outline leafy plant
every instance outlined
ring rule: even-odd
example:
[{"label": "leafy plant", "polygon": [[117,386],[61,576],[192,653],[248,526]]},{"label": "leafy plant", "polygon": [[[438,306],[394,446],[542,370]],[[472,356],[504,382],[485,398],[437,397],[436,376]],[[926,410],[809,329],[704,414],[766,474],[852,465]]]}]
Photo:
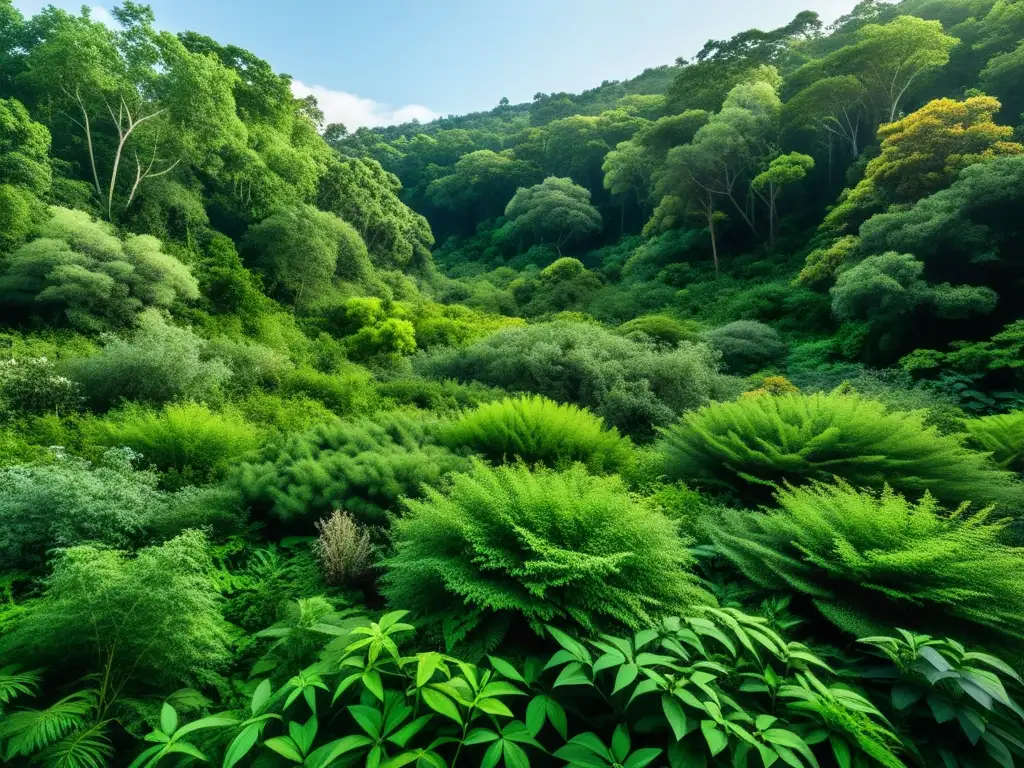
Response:
[{"label": "leafy plant", "polygon": [[846,484],[828,485],[817,483],[777,492],[778,509],[760,512],[728,511],[708,527],[712,541],[750,580],[768,589],[792,592],[809,597],[824,617],[846,631],[862,635],[883,633],[894,624],[926,631],[956,627],[966,636],[1008,645],[1024,637],[1024,589],[1016,575],[1024,563],[1024,550],[1004,544],[1006,521],[992,522],[989,509],[968,515],[966,504],[948,513],[928,493],[915,504],[888,488],[879,493],[857,490]]},{"label": "leafy plant", "polygon": [[591,477],[578,465],[562,473],[543,469],[533,472],[521,465],[492,468],[477,461],[470,472],[454,474],[448,491],[427,488],[424,500],[407,500],[407,513],[394,524],[395,554],[384,561],[383,591],[392,605],[410,605],[428,634],[474,657],[495,647],[506,635],[522,626],[542,633],[544,624],[555,620],[590,631],[638,624],[707,599],[686,569],[692,561],[673,523],[646,503],[630,495],[618,477]]},{"label": "leafy plant", "polygon": [[0,542],[0,557],[10,566],[33,567],[42,563],[50,550],[90,543],[122,548],[137,546],[162,536],[173,536],[190,526],[211,525],[222,529],[228,521],[238,524],[237,509],[231,494],[216,490],[184,489],[174,494],[158,490],[158,477],[152,472],[135,468],[138,458],[130,449],[113,448],[105,451],[98,462],[93,463],[61,454],[47,463],[0,468],[0,521],[6,533]]},{"label": "leafy plant", "polygon": [[763,498],[768,489],[787,482],[796,483],[840,477],[851,484],[879,489],[886,484],[903,493],[918,494],[928,491],[941,501],[952,505],[971,500],[983,503],[1000,502],[1012,509],[1020,506],[1021,490],[1011,474],[992,465],[984,454],[964,448],[957,436],[940,435],[934,427],[924,426],[924,413],[889,411],[882,403],[838,390],[828,394],[789,394],[776,397],[742,398],[734,402],[715,403],[689,414],[664,433],[665,470],[670,478],[728,485],[747,498]]},{"label": "leafy plant", "polygon": [[542,463],[552,468],[576,462],[584,463],[593,473],[618,471],[632,459],[632,447],[630,441],[621,437],[616,429],[606,430],[600,418],[575,406],[559,404],[539,396],[523,396],[482,405],[441,428],[440,441],[452,448],[468,448],[494,462],[508,461],[517,458],[530,463]]},{"label": "leafy plant", "polygon": [[985,764],[1012,765],[1015,757],[1024,757],[1024,712],[1018,700],[1022,692],[1022,680],[1013,668],[997,657],[968,649],[958,641],[899,630],[897,636],[862,637],[859,642],[871,646],[875,653],[888,663],[882,668],[874,667],[867,676],[878,684],[890,688],[891,707],[902,734],[904,746],[920,765],[942,765],[958,768],[976,764],[982,750],[987,754]]}]

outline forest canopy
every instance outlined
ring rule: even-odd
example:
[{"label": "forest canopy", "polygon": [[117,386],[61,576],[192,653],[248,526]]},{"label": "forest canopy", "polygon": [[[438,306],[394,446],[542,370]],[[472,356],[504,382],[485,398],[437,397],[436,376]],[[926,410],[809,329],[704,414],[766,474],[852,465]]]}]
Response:
[{"label": "forest canopy", "polygon": [[[258,53],[194,32],[167,32],[149,6],[126,0],[107,19],[48,6],[31,16],[0,0],[0,763],[48,768],[123,766],[517,768],[1012,768],[1024,761],[1024,144],[1024,3],[1020,0],[864,0],[829,24],[808,9],[775,29],[743,29],[629,78],[575,93],[538,91],[530,102],[388,127],[342,126]],[[627,3],[613,12],[665,27],[657,12]],[[352,30],[391,52],[395,29]]]}]

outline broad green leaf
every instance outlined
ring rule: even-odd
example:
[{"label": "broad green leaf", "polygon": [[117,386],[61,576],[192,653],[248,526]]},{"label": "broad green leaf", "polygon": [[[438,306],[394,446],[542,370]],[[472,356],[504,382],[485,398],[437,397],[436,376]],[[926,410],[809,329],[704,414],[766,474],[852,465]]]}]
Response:
[{"label": "broad green leaf", "polygon": [[462,726],[463,721],[456,704],[447,696],[431,688],[424,687],[420,691],[424,702],[429,707],[436,712],[455,721]]},{"label": "broad green leaf", "polygon": [[616,762],[622,763],[629,753],[630,747],[630,735],[628,729],[624,724],[619,724],[613,733],[611,746],[612,754]]},{"label": "broad green leaf", "polygon": [[712,720],[703,720],[701,723],[701,730],[707,743],[712,756],[715,756],[725,749],[728,743],[728,738],[726,733],[718,728],[716,723]]},{"label": "broad green leaf", "polygon": [[635,752],[627,758],[623,764],[623,768],[642,768],[655,760],[663,751],[657,748],[644,748]]},{"label": "broad green leaf", "polygon": [[280,736],[269,739],[264,742],[265,746],[284,757],[297,763],[303,763],[303,756],[294,741],[288,737]]},{"label": "broad green leaf", "polygon": [[550,697],[546,703],[547,715],[549,720],[557,732],[563,740],[567,739],[567,717],[564,709],[560,703]]},{"label": "broad green leaf", "polygon": [[509,741],[503,741],[503,749],[506,768],[530,768],[530,762],[526,752],[518,745]]},{"label": "broad green leaf", "polygon": [[272,685],[269,679],[263,679],[254,691],[250,705],[250,710],[252,715],[259,713],[270,697],[272,692]]},{"label": "broad green leaf", "polygon": [[500,740],[494,742],[485,752],[481,760],[481,768],[494,768],[500,760],[503,752],[503,744]]},{"label": "broad green leaf", "polygon": [[384,700],[384,690],[380,674],[375,670],[369,670],[362,674],[363,685],[375,696],[382,701]]},{"label": "broad green leaf", "polygon": [[169,704],[164,702],[161,709],[160,722],[162,731],[166,734],[173,735],[177,729],[178,725],[178,716],[176,710]]},{"label": "broad green leaf", "polygon": [[146,765],[155,754],[163,750],[164,748],[163,744],[157,744],[147,749],[136,758],[129,766],[129,768],[141,768],[141,766]]},{"label": "broad green leaf", "polygon": [[636,664],[625,664],[618,669],[613,690],[613,694],[618,692],[632,683],[636,679],[639,674],[639,669]]},{"label": "broad green leaf", "polygon": [[409,723],[404,726],[392,735],[388,737],[389,741],[403,748],[407,745],[409,741],[432,719],[433,715],[429,714],[425,714]]},{"label": "broad green leaf", "polygon": [[315,750],[309,757],[308,761],[310,765],[321,766],[327,766],[343,755],[374,743],[371,739],[360,734],[347,736],[331,742]]},{"label": "broad green leaf", "polygon": [[668,695],[662,695],[662,706],[664,714],[671,728],[676,741],[681,740],[687,733],[687,721],[685,713],[681,704],[676,698]]},{"label": "broad green leaf", "polygon": [[470,746],[479,744],[492,742],[500,738],[499,734],[490,729],[484,728],[476,728],[468,733],[462,743],[466,746]]},{"label": "broad green leaf", "polygon": [[526,725],[531,734],[535,736],[539,734],[543,728],[547,715],[547,708],[546,704],[549,699],[544,695],[537,695],[532,699],[527,707],[525,719]]},{"label": "broad green leaf", "polygon": [[553,687],[580,685],[592,685],[591,681],[585,673],[581,664],[577,662],[572,662],[565,666],[557,677]]},{"label": "broad green leaf", "polygon": [[520,673],[508,662],[500,658],[492,656],[487,657],[495,671],[503,676],[520,683],[526,684],[526,681]]},{"label": "broad green leaf", "polygon": [[434,652],[420,654],[417,666],[416,683],[417,687],[421,687],[427,684],[431,679],[438,665],[442,660],[441,654]]},{"label": "broad green leaf", "polygon": [[238,724],[238,720],[234,718],[223,715],[212,715],[192,722],[180,727],[173,736],[177,739],[195,731],[204,729],[230,727]]},{"label": "broad green leaf", "polygon": [[834,737],[829,740],[838,768],[851,768],[852,762],[851,751],[847,742],[843,738]]},{"label": "broad green leaf", "polygon": [[481,698],[476,703],[476,708],[488,714],[499,716],[512,717],[513,713],[505,704],[498,699],[494,698]]},{"label": "broad green leaf", "polygon": [[251,724],[245,728],[233,739],[226,752],[223,761],[222,768],[231,768],[247,755],[258,739],[259,735],[259,726],[256,724]]}]

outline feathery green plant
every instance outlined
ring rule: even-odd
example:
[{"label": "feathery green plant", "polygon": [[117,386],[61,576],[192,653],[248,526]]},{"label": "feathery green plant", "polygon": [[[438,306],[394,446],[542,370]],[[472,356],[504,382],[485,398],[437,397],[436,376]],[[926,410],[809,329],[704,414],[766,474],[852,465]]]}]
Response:
[{"label": "feathery green plant", "polygon": [[560,473],[544,469],[533,472],[521,464],[494,468],[476,460],[471,472],[455,474],[447,493],[427,488],[425,500],[407,500],[407,514],[394,525],[396,553],[385,562],[384,592],[391,604],[409,606],[420,618],[421,626],[448,646],[471,654],[494,647],[518,621],[541,635],[544,623],[553,622],[585,629],[636,627],[657,615],[680,610],[708,599],[687,569],[692,561],[674,523],[643,501],[629,494],[620,478],[589,476],[580,464]]},{"label": "feathery green plant", "polygon": [[919,495],[927,490],[942,502],[953,506],[965,501],[1002,504],[1014,509],[1021,506],[1022,489],[1011,473],[993,466],[986,455],[964,447],[957,436],[939,434],[935,428],[924,426],[924,412],[889,412],[884,404],[854,394],[836,391],[828,394],[792,394],[775,397],[755,397],[712,404],[688,415],[664,433],[665,472],[671,479],[694,480],[728,485],[743,497],[764,498],[768,487],[811,480],[828,481],[835,475],[857,486],[880,488],[886,484],[902,493]]},{"label": "feathery green plant", "polygon": [[968,443],[977,449],[991,453],[993,459],[1000,467],[1018,472],[1024,472],[1024,410],[1006,414],[993,415],[967,420],[965,426],[969,436]]},{"label": "feathery green plant", "polygon": [[205,537],[192,529],[160,546],[141,549],[132,557],[115,550],[81,545],[60,551],[55,560],[52,573],[45,581],[45,593],[0,641],[0,661],[35,663],[79,676],[89,672],[102,673],[100,692],[101,705],[131,688],[216,682],[219,670],[229,661],[230,628],[220,613],[220,598],[210,577],[212,566]]},{"label": "feathery green plant", "polygon": [[1024,637],[1024,549],[1002,543],[1007,521],[991,521],[989,509],[970,515],[965,505],[948,513],[928,493],[915,504],[888,488],[879,493],[855,489],[843,482],[836,485],[818,483],[781,490],[776,497],[779,509],[759,512],[729,511],[708,526],[713,543],[749,578],[766,589],[795,592],[809,597],[824,617],[846,631],[861,634],[883,634],[895,625],[926,631],[955,629],[962,635],[1013,645]]},{"label": "feathery green plant", "polygon": [[482,405],[441,428],[440,440],[451,448],[467,447],[494,462],[509,461],[518,458],[529,463],[541,463],[553,468],[576,462],[584,463],[591,472],[597,473],[618,471],[628,464],[632,455],[631,441],[621,437],[616,429],[605,429],[603,420],[588,411],[573,405],[561,404],[540,396],[522,396]]}]

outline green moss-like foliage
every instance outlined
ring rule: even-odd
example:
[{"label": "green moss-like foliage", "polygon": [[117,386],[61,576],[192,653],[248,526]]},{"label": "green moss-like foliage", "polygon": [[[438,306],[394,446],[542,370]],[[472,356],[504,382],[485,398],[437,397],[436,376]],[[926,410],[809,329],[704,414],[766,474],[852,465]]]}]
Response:
[{"label": "green moss-like foliage", "polygon": [[632,454],[630,441],[621,437],[616,429],[605,429],[602,419],[573,405],[560,404],[539,396],[523,396],[486,404],[464,414],[441,429],[441,441],[452,448],[467,447],[492,461],[507,461],[518,458],[529,463],[542,463],[552,468],[578,462],[584,463],[592,473],[619,471],[630,461]]},{"label": "green moss-like foliage", "polygon": [[477,461],[469,473],[454,474],[449,492],[428,489],[424,499],[407,501],[408,513],[395,526],[396,554],[387,561],[384,591],[392,605],[413,608],[420,626],[452,648],[474,656],[493,647],[521,622],[538,634],[546,623],[589,631],[627,626],[637,628],[654,616],[683,610],[706,598],[687,569],[692,560],[672,521],[628,492],[619,477],[592,477],[579,465],[565,472],[531,471],[523,464],[493,468]]},{"label": "green moss-like foliage", "polygon": [[231,478],[250,505],[258,512],[271,515],[286,524],[305,523],[307,533],[312,533],[312,523],[336,509],[345,509],[366,525],[385,525],[400,496],[417,494],[424,483],[436,483],[449,471],[466,467],[466,461],[435,442],[435,421],[408,414],[394,413],[361,420],[329,423],[292,437],[280,447],[271,449],[263,462],[243,464]]},{"label": "green moss-like foliage", "polygon": [[660,349],[656,345],[622,337],[595,324],[560,321],[504,330],[462,349],[444,350],[426,355],[417,362],[421,370],[433,378],[480,382],[514,391],[526,391],[591,409],[611,426],[634,437],[651,435],[654,426],[667,424],[683,410],[697,407],[708,401],[718,382],[714,353],[704,344],[684,344],[673,350]]},{"label": "green moss-like foliage", "polygon": [[767,589],[789,591],[809,596],[824,616],[843,629],[860,635],[891,631],[892,626],[915,630],[952,632],[1015,643],[1024,637],[1024,585],[1019,576],[1024,565],[1024,550],[1002,544],[1005,522],[991,522],[987,510],[970,516],[964,506],[950,514],[927,494],[916,504],[887,488],[879,493],[857,490],[843,483],[833,486],[817,483],[799,488],[791,487],[777,493],[778,510],[726,512],[710,530],[715,545],[749,578]]},{"label": "green moss-like foliage", "polygon": [[884,404],[850,393],[836,392],[743,398],[733,402],[715,403],[690,414],[665,432],[663,446],[667,473],[670,478],[729,484],[743,497],[763,498],[770,485],[829,479],[836,475],[854,484],[879,489],[887,483],[900,492],[919,495],[927,490],[944,503],[957,504],[964,501],[1020,506],[1021,490],[1011,474],[995,467],[984,454],[964,448],[957,437],[939,434],[935,428],[924,426],[925,412],[889,412]]},{"label": "green moss-like foliage", "polygon": [[167,690],[175,686],[212,684],[229,660],[230,628],[220,614],[219,597],[211,575],[212,565],[205,538],[198,531],[188,531],[162,545],[141,550],[133,558],[120,551],[89,546],[75,547],[61,552],[51,576],[46,579],[44,596],[0,642],[0,661],[22,664],[42,664],[79,675],[86,669],[107,668],[107,684],[117,691],[127,683]]},{"label": "green moss-like foliage", "polygon": [[774,329],[762,323],[748,320],[738,320],[708,331],[704,336],[709,345],[721,353],[725,369],[730,373],[741,375],[750,374],[780,362],[786,355],[786,346]]},{"label": "green moss-like foliage", "polygon": [[968,443],[977,449],[991,453],[994,461],[1004,468],[1019,472],[1024,472],[1024,411],[1017,411],[1009,414],[992,415],[966,421],[965,426],[969,436]]}]

